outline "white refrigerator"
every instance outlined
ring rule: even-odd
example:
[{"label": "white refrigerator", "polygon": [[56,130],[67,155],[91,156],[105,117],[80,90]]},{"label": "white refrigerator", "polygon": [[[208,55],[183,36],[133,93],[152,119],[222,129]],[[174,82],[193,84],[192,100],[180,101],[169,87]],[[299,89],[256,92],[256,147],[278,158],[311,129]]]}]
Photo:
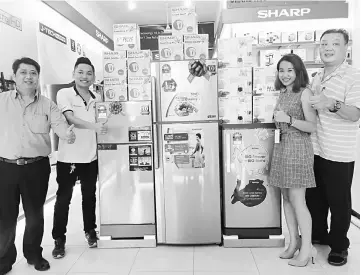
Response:
[{"label": "white refrigerator", "polygon": [[155,235],[154,171],[153,162],[153,148],[151,102],[146,100],[137,102],[104,102],[96,104],[96,121],[107,121],[108,131],[106,135],[97,135],[99,171],[99,186],[100,236],[110,236],[113,239],[121,239],[144,238],[144,236]]},{"label": "white refrigerator", "polygon": [[157,242],[167,244],[204,244],[221,242],[221,221],[219,145],[217,83],[217,60],[206,60],[208,75],[201,77],[189,78],[188,61],[175,61],[153,62],[152,71],[155,89],[153,94],[155,119],[153,120],[155,149],[155,172],[157,227]]}]

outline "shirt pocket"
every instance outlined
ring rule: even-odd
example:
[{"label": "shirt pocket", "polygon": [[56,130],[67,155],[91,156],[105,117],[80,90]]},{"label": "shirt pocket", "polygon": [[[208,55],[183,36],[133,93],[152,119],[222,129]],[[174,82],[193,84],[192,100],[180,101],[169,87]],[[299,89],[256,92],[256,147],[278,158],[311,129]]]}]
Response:
[{"label": "shirt pocket", "polygon": [[45,134],[49,133],[50,129],[50,124],[48,120],[48,116],[46,115],[35,114],[28,120],[28,124],[31,131],[32,132],[36,134]]}]

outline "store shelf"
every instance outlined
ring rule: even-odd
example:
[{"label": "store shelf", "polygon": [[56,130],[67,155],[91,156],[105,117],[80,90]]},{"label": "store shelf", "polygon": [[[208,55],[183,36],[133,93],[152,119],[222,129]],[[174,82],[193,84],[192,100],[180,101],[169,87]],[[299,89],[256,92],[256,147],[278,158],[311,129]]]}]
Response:
[{"label": "store shelf", "polygon": [[[262,44],[252,45],[253,49],[259,49],[257,50],[268,48],[276,48],[280,49],[281,48],[285,48],[296,49],[300,47],[310,47],[319,46],[320,44],[320,42],[316,41],[311,41],[309,42],[301,42],[283,43],[272,43]],[[352,46],[352,41],[349,41],[349,46]]]}]

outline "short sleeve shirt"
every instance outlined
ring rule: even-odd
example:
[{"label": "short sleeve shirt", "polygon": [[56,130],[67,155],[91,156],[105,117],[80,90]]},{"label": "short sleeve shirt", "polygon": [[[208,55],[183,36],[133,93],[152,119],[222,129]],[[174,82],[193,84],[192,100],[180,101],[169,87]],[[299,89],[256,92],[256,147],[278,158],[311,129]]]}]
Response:
[{"label": "short sleeve shirt", "polygon": [[[74,127],[73,130],[76,136],[75,144],[69,144],[64,140],[59,141],[58,156],[58,161],[68,163],[89,163],[97,159],[97,154],[96,150],[97,146],[95,130],[85,129],[81,129]],[[57,95],[57,103],[61,111],[64,113],[68,111],[72,111],[74,116],[85,121],[95,123],[95,103],[101,101],[101,99],[99,95],[91,93],[91,98],[87,104],[75,89],[75,87],[61,89]]]}]

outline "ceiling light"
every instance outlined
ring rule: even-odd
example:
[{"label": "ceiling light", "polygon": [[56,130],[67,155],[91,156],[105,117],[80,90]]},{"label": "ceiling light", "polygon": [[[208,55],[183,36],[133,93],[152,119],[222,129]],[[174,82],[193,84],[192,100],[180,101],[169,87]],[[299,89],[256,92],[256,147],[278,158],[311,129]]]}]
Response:
[{"label": "ceiling light", "polygon": [[133,10],[137,7],[136,6],[135,0],[128,0],[128,8],[129,10]]}]

